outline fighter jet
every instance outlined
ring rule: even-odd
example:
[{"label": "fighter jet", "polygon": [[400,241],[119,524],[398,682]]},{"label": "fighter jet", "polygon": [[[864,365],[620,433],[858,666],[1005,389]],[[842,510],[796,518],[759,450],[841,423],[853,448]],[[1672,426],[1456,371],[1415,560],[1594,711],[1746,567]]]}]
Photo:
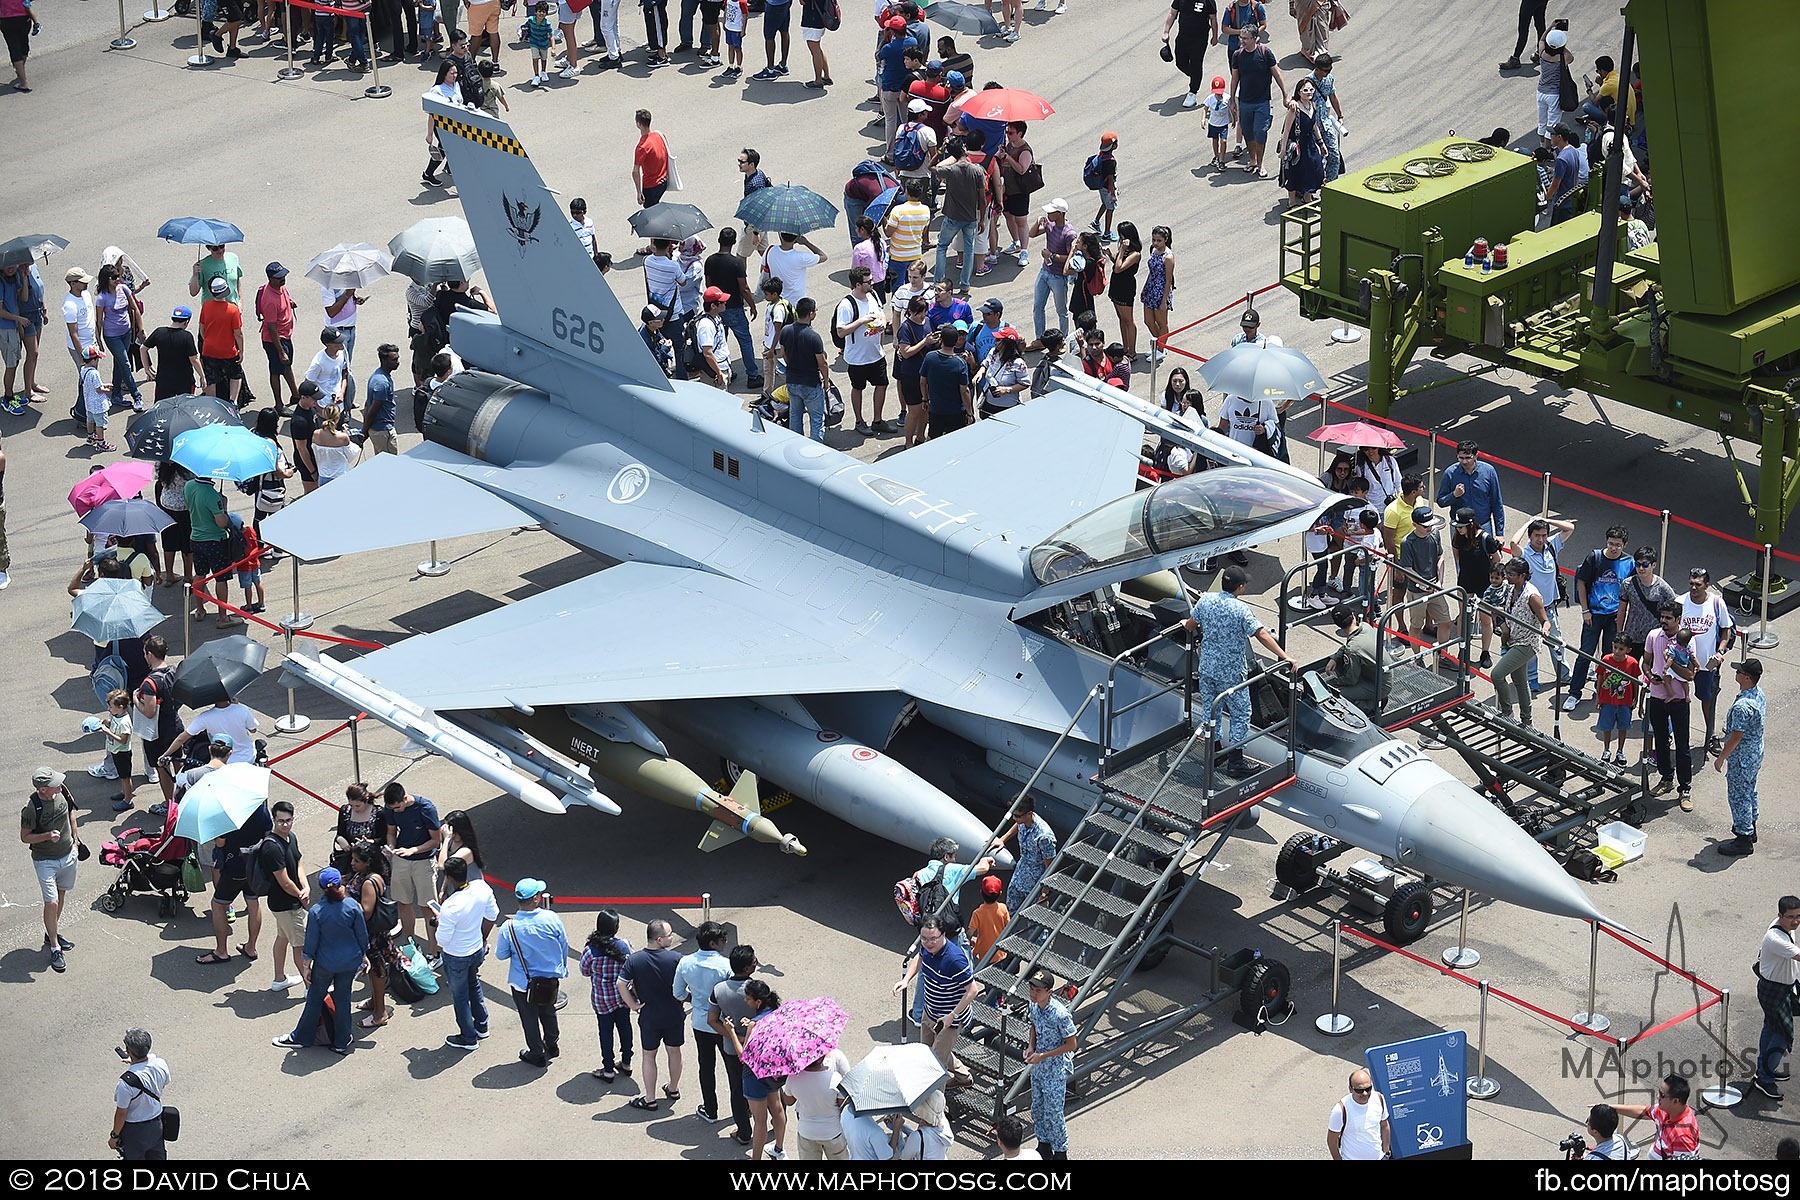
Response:
[{"label": "fighter jet", "polygon": [[[478,245],[497,314],[456,311],[450,341],[470,369],[443,385],[425,412],[425,443],[403,456],[379,456],[264,521],[264,538],[305,561],[498,529],[537,526],[608,565],[592,575],[349,662],[293,654],[288,669],[539,808],[616,810],[597,777],[713,818],[706,849],[745,837],[803,854],[797,840],[755,810],[755,783],[724,796],[669,753],[652,726],[679,733],[858,827],[922,852],[943,835],[978,850],[990,824],[887,752],[903,725],[920,720],[978,747],[998,783],[1025,778],[1050,756],[1039,792],[1081,810],[1093,802],[1099,713],[1083,701],[1112,674],[1118,738],[1166,728],[1180,711],[1162,676],[1113,660],[1169,623],[1129,594],[1179,568],[1307,529],[1334,497],[1286,466],[1225,467],[1135,491],[1143,422],[1072,391],[1055,393],[873,465],[763,421],[722,390],[668,380],[564,221],[537,219],[558,205],[506,122],[426,98]],[[1506,855],[1543,853],[1516,828],[1456,880],[1492,894],[1515,872]],[[1414,850],[1435,863],[1450,836],[1427,822]],[[1537,907],[1567,908],[1562,893]]]}]

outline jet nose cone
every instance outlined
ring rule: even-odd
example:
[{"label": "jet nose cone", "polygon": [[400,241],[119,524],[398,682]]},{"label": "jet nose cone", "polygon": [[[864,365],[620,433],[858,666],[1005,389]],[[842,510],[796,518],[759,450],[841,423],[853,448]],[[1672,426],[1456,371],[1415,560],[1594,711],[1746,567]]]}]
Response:
[{"label": "jet nose cone", "polygon": [[1547,852],[1479,794],[1456,780],[1434,783],[1417,797],[1400,820],[1400,862],[1411,868],[1506,902],[1550,914],[1611,924],[1580,885]]}]

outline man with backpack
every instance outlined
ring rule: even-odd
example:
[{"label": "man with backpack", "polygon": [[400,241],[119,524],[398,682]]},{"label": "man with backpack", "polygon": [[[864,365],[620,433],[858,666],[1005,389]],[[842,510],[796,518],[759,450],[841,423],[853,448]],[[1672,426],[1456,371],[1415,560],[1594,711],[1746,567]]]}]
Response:
[{"label": "man with backpack", "polygon": [[[842,353],[848,370],[856,432],[863,436],[899,432],[882,418],[889,381],[883,346],[884,308],[871,294],[871,270],[866,267],[854,267],[849,274],[851,290],[837,305],[833,318],[833,341]],[[871,385],[873,389],[873,427],[865,421],[863,403],[864,388]]]},{"label": "man with backpack", "polygon": [[[950,836],[934,840],[930,850],[931,860],[906,880],[910,887],[912,899],[908,921],[922,929],[926,918],[936,916],[940,922],[940,928],[967,953],[970,947],[956,898],[958,892],[969,880],[984,877],[995,869],[995,859],[990,855],[984,855],[971,865],[954,862],[960,850],[960,844]],[[912,1017],[915,1022],[921,1020],[925,990],[921,988],[912,1005]]]},{"label": "man with backpack", "polygon": [[[109,1145],[126,1161],[166,1161],[165,1110],[162,1098],[172,1078],[167,1062],[151,1053],[152,1038],[147,1030],[134,1027],[125,1032],[120,1053],[129,1063],[114,1088],[114,1111]],[[169,1108],[168,1117],[175,1117],[175,1109]]]},{"label": "man with backpack", "polygon": [[931,168],[941,139],[925,120],[930,108],[929,100],[915,95],[908,103],[908,118],[898,129],[891,145],[890,156],[894,170],[909,197],[923,202],[929,214],[935,212],[935,190],[931,176]]}]

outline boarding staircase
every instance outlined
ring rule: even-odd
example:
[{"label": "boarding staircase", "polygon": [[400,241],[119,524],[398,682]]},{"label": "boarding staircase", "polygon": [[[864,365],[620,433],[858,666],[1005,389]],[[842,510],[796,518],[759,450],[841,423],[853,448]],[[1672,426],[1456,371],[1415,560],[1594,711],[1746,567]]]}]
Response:
[{"label": "boarding staircase", "polygon": [[[1192,645],[1177,626],[1114,658],[1105,683],[1095,688],[1019,796],[1027,796],[1051,759],[1096,704],[1101,735],[1096,802],[1078,826],[1062,840],[1032,902],[1015,912],[976,974],[984,990],[957,1053],[975,1082],[950,1093],[951,1108],[965,1120],[988,1126],[1029,1103],[1029,1070],[1021,1057],[1032,1045],[1025,979],[1040,967],[1055,976],[1057,996],[1073,1013],[1078,1034],[1071,1091],[1096,1070],[1184,1023],[1220,999],[1241,994],[1240,1009],[1251,1021],[1286,1012],[1287,968],[1249,948],[1230,952],[1177,937],[1173,922],[1181,904],[1258,799],[1293,779],[1293,685],[1285,664],[1262,672],[1239,686],[1253,695],[1253,735],[1242,770],[1230,776],[1212,738],[1225,698],[1206,713],[1196,711]],[[1205,990],[1151,1016],[1121,1018],[1120,1002],[1137,989],[1136,972],[1157,967],[1173,948],[1187,949],[1210,964]],[[1122,745],[1118,736],[1134,710],[1176,693],[1181,697],[1180,720],[1157,732]],[[1145,663],[1160,685],[1129,704],[1116,703],[1120,675],[1144,670]]]}]

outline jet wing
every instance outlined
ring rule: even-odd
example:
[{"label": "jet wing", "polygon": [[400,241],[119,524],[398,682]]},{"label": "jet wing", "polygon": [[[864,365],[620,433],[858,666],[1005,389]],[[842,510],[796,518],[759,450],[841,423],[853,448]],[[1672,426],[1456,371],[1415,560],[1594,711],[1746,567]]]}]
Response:
[{"label": "jet wing", "polygon": [[536,524],[537,518],[482,488],[408,456],[378,455],[265,519],[260,530],[263,540],[305,561]]},{"label": "jet wing", "polygon": [[355,669],[418,706],[434,710],[792,694],[888,690],[904,664],[898,655],[878,646],[833,647],[819,634],[774,618],[783,606],[755,586],[695,569],[627,562],[434,633],[416,636],[360,659]]},{"label": "jet wing", "polygon": [[1134,490],[1143,428],[1137,421],[1066,392],[1055,392],[880,461],[880,472],[893,479],[917,485],[929,494],[951,497],[957,505],[980,512],[980,526],[1028,547],[1103,503]]}]

